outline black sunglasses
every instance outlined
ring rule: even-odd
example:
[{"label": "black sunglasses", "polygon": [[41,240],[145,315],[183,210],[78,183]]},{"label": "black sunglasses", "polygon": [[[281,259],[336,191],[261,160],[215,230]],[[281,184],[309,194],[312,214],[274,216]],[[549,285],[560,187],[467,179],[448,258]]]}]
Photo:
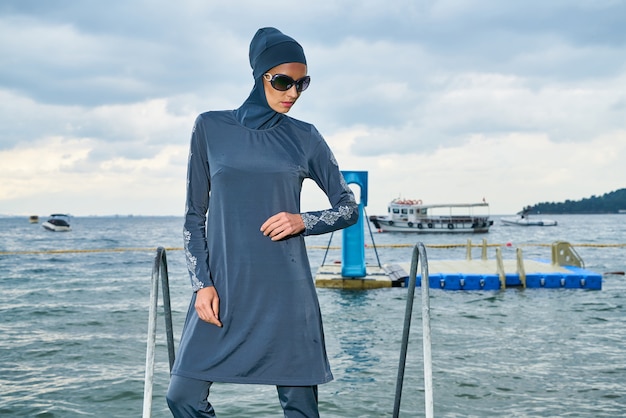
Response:
[{"label": "black sunglasses", "polygon": [[289,76],[282,74],[278,74],[272,75],[269,73],[265,73],[263,76],[272,86],[275,89],[279,91],[286,91],[290,89],[295,85],[298,93],[302,92],[307,89],[310,83],[310,77],[308,75],[297,80],[295,80]]}]

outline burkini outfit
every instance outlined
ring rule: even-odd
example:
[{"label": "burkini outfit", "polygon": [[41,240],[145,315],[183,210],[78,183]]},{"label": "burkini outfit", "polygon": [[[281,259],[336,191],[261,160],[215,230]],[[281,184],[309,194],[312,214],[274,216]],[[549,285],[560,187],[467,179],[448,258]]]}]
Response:
[{"label": "burkini outfit", "polygon": [[[235,110],[205,112],[197,118],[192,134],[188,167],[186,210],[184,229],[184,248],[192,286],[194,291],[185,322],[168,392],[168,404],[176,417],[214,417],[214,412],[206,398],[211,382],[220,382],[276,385],[286,417],[317,417],[317,385],[333,380],[326,352],[320,309],[305,246],[304,236],[331,232],[354,224],[358,218],[358,206],[327,143],[313,125],[271,110],[265,97],[262,76],[273,67],[288,62],[307,63],[302,48],[296,41],[273,28],[262,28],[257,31],[250,45],[250,59],[255,83],[251,94],[241,107]],[[304,233],[274,242],[260,231],[261,225],[270,217],[280,212],[300,213],[305,225]],[[194,307],[197,290],[214,285],[220,299],[221,328],[200,320]],[[332,207],[326,210],[301,213],[300,202],[302,183],[305,178],[313,179],[326,194]]]}]

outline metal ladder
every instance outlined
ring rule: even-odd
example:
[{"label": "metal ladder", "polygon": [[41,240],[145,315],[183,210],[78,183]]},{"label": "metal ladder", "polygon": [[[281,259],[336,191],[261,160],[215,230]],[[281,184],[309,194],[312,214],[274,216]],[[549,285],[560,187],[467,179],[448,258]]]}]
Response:
[{"label": "metal ladder", "polygon": [[166,252],[163,247],[158,247],[152,270],[150,300],[147,345],[144,389],[143,410],[142,418],[150,418],[152,411],[152,395],[154,374],[156,336],[156,324],[158,300],[158,294],[159,282],[161,282],[163,297],[163,305],[165,316],[165,323],[169,362],[169,369],[171,373],[175,358],[174,340],[173,335],[172,320]]},{"label": "metal ladder", "polygon": [[413,252],[408,286],[404,325],[397,378],[395,398],[393,414],[393,418],[399,418],[402,390],[406,360],[413,304],[416,281],[418,263],[421,264],[421,282],[423,345],[424,367],[425,411],[425,418],[434,418],[433,386],[432,381],[432,361],[430,315],[430,309],[428,263],[424,244],[420,242],[415,245]]},{"label": "metal ladder", "polygon": [[[399,414],[406,360],[418,264],[421,260],[422,316],[424,364],[425,404],[425,418],[432,418],[434,413],[432,375],[431,336],[430,329],[430,310],[428,264],[425,247],[421,242],[414,247],[410,272],[406,304],[404,324],[395,394],[393,417],[398,418]],[[164,247],[158,247],[152,270],[150,300],[145,375],[143,407],[142,418],[150,418],[152,411],[152,393],[154,377],[156,334],[156,321],[157,315],[159,282],[161,282],[169,362],[169,369],[171,373],[175,358],[175,354],[172,321],[166,253]]]}]

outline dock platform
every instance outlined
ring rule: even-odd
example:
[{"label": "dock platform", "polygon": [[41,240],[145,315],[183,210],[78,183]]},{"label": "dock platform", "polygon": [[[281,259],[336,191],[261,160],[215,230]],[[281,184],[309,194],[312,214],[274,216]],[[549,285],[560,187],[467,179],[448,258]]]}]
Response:
[{"label": "dock platform", "polygon": [[362,290],[395,287],[404,287],[408,282],[408,271],[398,265],[366,266],[366,276],[360,277],[346,277],[342,276],[342,266],[339,262],[335,264],[329,264],[320,266],[315,276],[315,281],[316,287],[323,288],[346,289]]},{"label": "dock platform", "polygon": [[[480,259],[472,260],[472,241],[468,239],[465,260],[428,260],[424,266],[420,259],[419,273],[416,278],[416,286],[421,286],[422,280],[421,273],[428,276],[429,287],[450,290],[497,290],[509,287],[536,288],[602,289],[602,275],[586,270],[582,259],[568,242],[560,241],[551,244],[551,260],[523,260],[521,247],[516,249],[516,259],[503,261],[501,247],[497,245],[494,259],[489,260],[487,256],[487,240],[483,239]],[[376,266],[368,265],[365,259],[364,222],[366,218],[364,208],[367,204],[367,193],[368,175],[367,171],[341,171],[347,184],[356,184],[360,189],[359,214],[358,220],[355,224],[342,230],[342,256],[341,263],[325,264],[326,255],[315,276],[316,287],[343,289],[371,289],[408,286],[411,262],[404,265],[398,264],[381,264],[379,259]]]},{"label": "dock platform", "polygon": [[[576,266],[562,266],[553,264],[548,260],[524,260],[525,277],[517,271],[517,260],[503,260],[504,278],[498,273],[497,260],[428,260],[429,272],[428,276],[430,288],[438,288],[448,290],[497,290],[511,287],[526,288],[567,288],[600,290],[602,286],[602,275]],[[416,286],[421,286],[422,277],[419,273],[416,280]],[[411,264],[401,264],[408,272]],[[404,284],[408,284],[408,274]]]},{"label": "dock platform", "polygon": [[[496,257],[488,260],[486,254],[487,245],[484,239],[481,259],[472,259],[471,250],[471,241],[468,240],[466,259],[456,260],[428,260],[428,275],[429,287],[447,290],[497,290],[509,288],[555,288],[600,290],[602,286],[602,275],[586,269],[582,260],[570,244],[562,241],[553,243],[551,248],[552,254],[550,260],[535,259],[523,260],[521,248],[516,250],[516,259],[503,261],[500,248],[496,248]],[[373,289],[391,287],[406,287],[409,281],[410,263],[388,264],[380,266],[366,266],[366,275],[362,277],[343,277],[340,263],[322,265],[315,276],[316,287],[325,288],[358,289]],[[422,282],[421,271],[417,271],[416,286],[421,286]]]}]

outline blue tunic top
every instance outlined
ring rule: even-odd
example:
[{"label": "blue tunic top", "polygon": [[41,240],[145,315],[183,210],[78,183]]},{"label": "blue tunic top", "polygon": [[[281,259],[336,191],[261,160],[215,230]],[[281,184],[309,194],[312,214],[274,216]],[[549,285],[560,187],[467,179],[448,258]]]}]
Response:
[{"label": "blue tunic top", "polygon": [[[320,309],[305,246],[304,235],[327,233],[354,224],[358,218],[358,207],[353,194],[344,179],[329,147],[314,126],[283,115],[279,122],[269,129],[255,130],[243,126],[232,111],[206,112],[197,118],[192,135],[188,169],[186,211],[184,230],[185,252],[193,290],[214,285],[220,298],[221,328],[200,320],[194,308],[195,292],[190,304],[180,343],[179,352],[171,373],[208,381],[296,386],[321,384],[333,379],[326,354]],[[328,196],[332,209],[302,214],[306,230],[300,235],[276,242],[260,233],[260,227],[269,217],[281,212],[300,213],[301,186],[305,178],[312,178]]]}]

